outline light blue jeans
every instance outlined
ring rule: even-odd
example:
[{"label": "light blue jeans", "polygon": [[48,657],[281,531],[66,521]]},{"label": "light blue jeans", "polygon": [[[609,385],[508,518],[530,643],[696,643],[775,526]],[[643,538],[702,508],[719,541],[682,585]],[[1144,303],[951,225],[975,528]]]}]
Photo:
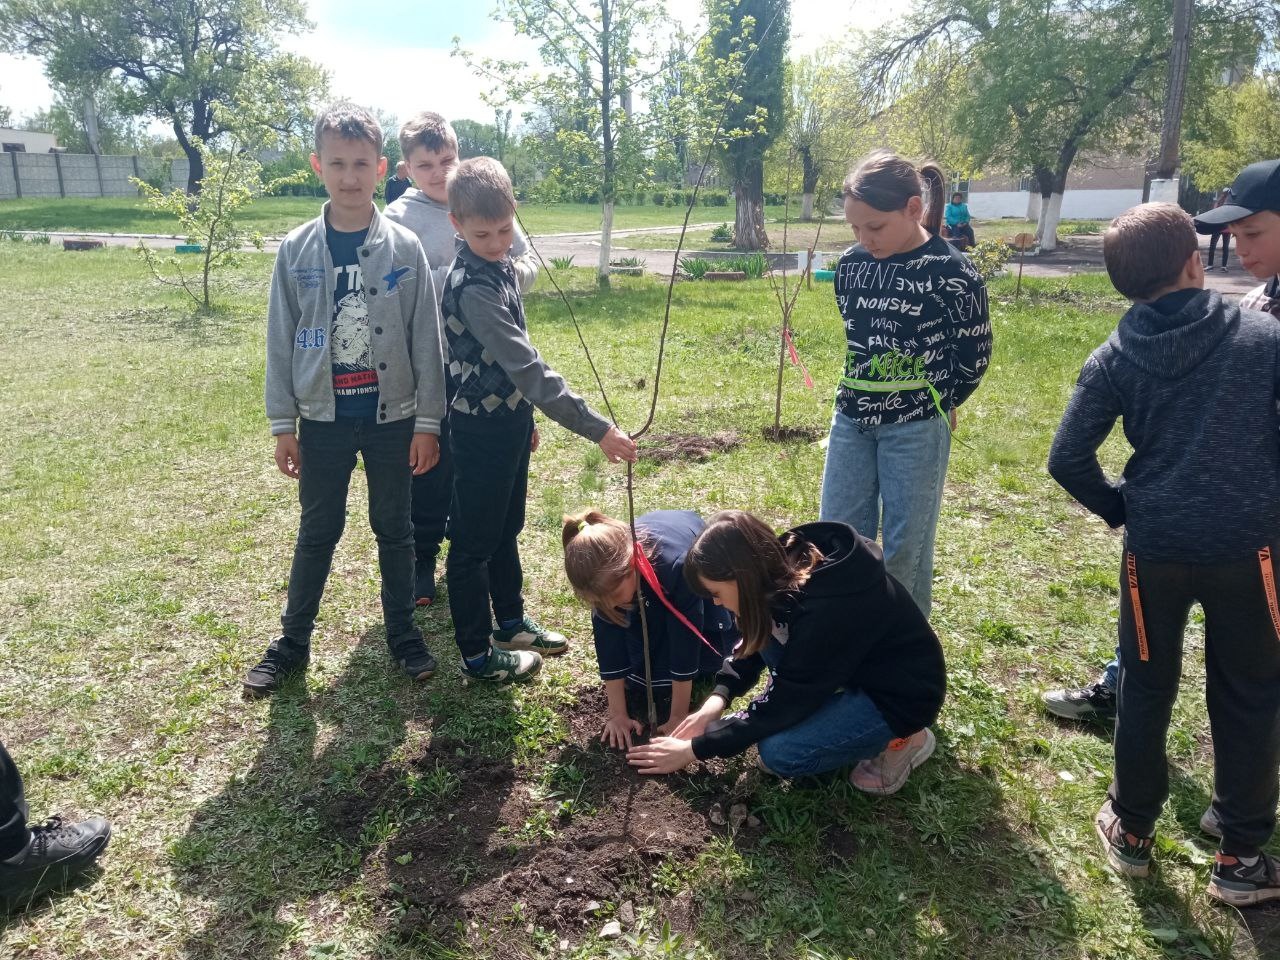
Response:
[{"label": "light blue jeans", "polygon": [[822,482],[820,520],[846,522],[867,538],[874,539],[881,528],[885,563],[889,573],[903,584],[926,617],[930,614],[934,544],[951,442],[948,423],[939,417],[888,425],[861,427],[838,411],[834,414]]},{"label": "light blue jeans", "polygon": [[866,694],[858,690],[841,690],[832,695],[817,711],[798,724],[763,739],[757,745],[761,761],[775,775],[789,779],[813,775],[850,766],[861,760],[874,758],[884,751],[894,736],[877,707]]}]

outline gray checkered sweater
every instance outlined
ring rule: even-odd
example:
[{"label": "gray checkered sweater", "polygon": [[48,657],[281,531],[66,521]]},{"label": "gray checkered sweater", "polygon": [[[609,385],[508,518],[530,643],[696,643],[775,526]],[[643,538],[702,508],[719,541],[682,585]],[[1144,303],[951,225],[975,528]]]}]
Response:
[{"label": "gray checkered sweater", "polygon": [[570,390],[564,379],[546,364],[529,340],[520,294],[508,258],[495,263],[482,259],[459,238],[457,252],[445,280],[441,306],[448,349],[447,369],[453,414],[487,417],[509,416],[534,406],[570,431],[599,443],[611,424]]}]

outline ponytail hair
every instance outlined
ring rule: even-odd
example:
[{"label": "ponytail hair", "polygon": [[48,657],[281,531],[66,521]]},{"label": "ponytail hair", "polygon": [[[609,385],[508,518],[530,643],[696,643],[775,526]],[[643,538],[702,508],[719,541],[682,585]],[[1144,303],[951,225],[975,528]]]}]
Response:
[{"label": "ponytail hair", "polygon": [[565,555],[565,571],[575,595],[603,618],[624,627],[628,620],[606,601],[617,589],[621,581],[633,573],[632,541],[630,528],[626,523],[608,516],[597,510],[589,510],[563,517],[562,539]]},{"label": "ponytail hair", "polygon": [[902,210],[912,197],[921,197],[926,211],[921,225],[932,237],[939,234],[945,205],[946,177],[939,165],[931,161],[923,163],[917,167],[889,150],[877,150],[863,159],[844,181],[843,192],[845,196],[865,203],[877,210],[888,212]]},{"label": "ponytail hair", "polygon": [[758,652],[768,641],[772,633],[772,604],[781,594],[800,590],[823,556],[816,546],[792,530],[779,537],[765,522],[744,511],[730,510],[714,515],[686,554],[684,574],[688,586],[698,595],[705,597],[709,594],[701,581],[734,582],[738,590],[738,625],[744,641],[733,654],[740,659]]}]

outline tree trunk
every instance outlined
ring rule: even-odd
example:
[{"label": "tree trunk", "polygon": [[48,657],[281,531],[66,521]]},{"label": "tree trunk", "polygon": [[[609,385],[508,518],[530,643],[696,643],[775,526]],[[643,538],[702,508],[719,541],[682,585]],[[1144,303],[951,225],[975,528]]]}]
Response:
[{"label": "tree trunk", "polygon": [[84,93],[82,102],[84,127],[89,150],[93,154],[98,155],[102,153],[98,115],[95,96],[93,90],[88,90]]},{"label": "tree trunk", "polygon": [[764,223],[763,200],[763,159],[749,160],[748,168],[743,175],[735,179],[734,190],[736,202],[734,237],[735,248],[746,251],[768,250],[769,242]]},{"label": "tree trunk", "polygon": [[1040,250],[1048,253],[1057,249],[1057,230],[1061,217],[1061,212],[1063,197],[1062,189],[1058,188],[1047,197],[1042,197],[1042,201],[1039,221],[1037,229],[1037,238]]},{"label": "tree trunk", "polygon": [[808,145],[799,149],[802,162],[802,204],[801,221],[808,222],[814,220],[814,196],[817,188],[819,177],[819,170],[813,159],[812,150]]},{"label": "tree trunk", "polygon": [[604,289],[610,285],[609,272],[609,264],[611,257],[611,237],[614,213],[614,202],[607,202],[602,205],[602,217],[600,239],[600,250],[598,266],[598,285]]},{"label": "tree trunk", "polygon": [[1162,123],[1160,152],[1154,174],[1155,179],[1171,179],[1177,170],[1179,155],[1180,134],[1183,112],[1186,82],[1189,64],[1194,0],[1173,0],[1173,18],[1172,41],[1164,111]]}]

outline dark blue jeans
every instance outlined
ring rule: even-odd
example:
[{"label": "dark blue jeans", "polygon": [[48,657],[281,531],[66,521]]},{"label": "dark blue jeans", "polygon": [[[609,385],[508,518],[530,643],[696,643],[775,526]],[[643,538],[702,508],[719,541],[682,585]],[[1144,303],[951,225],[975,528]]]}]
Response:
[{"label": "dark blue jeans", "polygon": [[490,607],[499,621],[523,617],[524,608],[522,594],[523,579],[517,541],[524,524],[533,420],[531,409],[494,417],[452,415],[450,427],[454,474],[453,499],[448,523],[450,547],[446,563],[446,579],[457,644],[463,658],[479,656],[488,650],[492,629]]},{"label": "dark blue jeans", "polygon": [[359,453],[364,462],[368,489],[370,526],[376,538],[382,583],[381,596],[388,647],[395,652],[403,642],[422,637],[414,623],[414,549],[410,510],[412,474],[408,462],[415,420],[411,418],[381,425],[371,420],[341,419],[331,422],[301,420],[299,436],[301,460],[299,487],[301,518],[290,575],[286,608],[282,617],[283,637],[279,646],[294,656],[306,654],[335,549],[344,529],[350,478]]},{"label": "dark blue jeans", "polygon": [[449,417],[442,420],[439,442],[440,454],[438,464],[428,472],[412,477],[412,515],[417,565],[434,567],[445,535],[452,497],[453,473],[453,459],[449,435]]},{"label": "dark blue jeans", "polygon": [[31,835],[27,827],[28,807],[25,801],[21,776],[4,745],[0,742],[0,860],[17,854],[25,848]]}]

